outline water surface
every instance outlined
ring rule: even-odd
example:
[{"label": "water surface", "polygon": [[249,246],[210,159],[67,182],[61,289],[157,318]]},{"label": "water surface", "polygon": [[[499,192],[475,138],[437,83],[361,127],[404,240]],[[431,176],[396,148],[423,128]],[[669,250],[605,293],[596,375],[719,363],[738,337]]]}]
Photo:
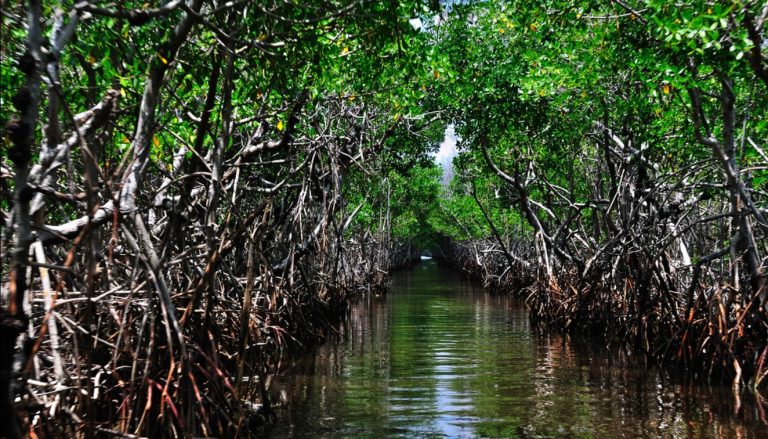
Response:
[{"label": "water surface", "polygon": [[395,276],[393,287],[386,298],[367,298],[354,306],[337,342],[327,343],[303,357],[287,361],[281,374],[274,378],[269,389],[275,402],[280,405],[277,424],[269,434],[273,437],[555,437],[582,438],[657,437],[768,438],[768,405],[747,392],[736,393],[728,387],[684,385],[668,378],[656,368],[641,364],[633,358],[592,343],[573,343],[559,336],[538,334],[531,330],[525,309],[507,297],[492,295],[448,269],[440,268],[431,261]]}]

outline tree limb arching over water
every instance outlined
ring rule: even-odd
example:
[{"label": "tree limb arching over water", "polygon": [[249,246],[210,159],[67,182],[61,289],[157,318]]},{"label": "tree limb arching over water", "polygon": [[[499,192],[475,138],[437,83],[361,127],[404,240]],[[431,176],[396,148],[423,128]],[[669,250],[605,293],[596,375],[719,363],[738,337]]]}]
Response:
[{"label": "tree limb arching over water", "polygon": [[[45,1],[2,3],[2,237],[2,313],[0,317],[0,407],[15,418],[3,424],[2,436],[36,435],[185,437],[253,434],[271,422],[266,387],[283,351],[323,340],[353,296],[385,292],[389,270],[410,264],[422,249],[481,278],[488,287],[526,299],[534,320],[555,330],[595,333],[625,342],[639,353],[687,368],[694,375],[759,389],[768,373],[766,259],[768,157],[766,3],[683,2],[673,8],[663,1],[582,2],[273,2],[197,0],[157,2]],[[430,156],[450,123],[460,138],[453,179],[445,187]]]}]

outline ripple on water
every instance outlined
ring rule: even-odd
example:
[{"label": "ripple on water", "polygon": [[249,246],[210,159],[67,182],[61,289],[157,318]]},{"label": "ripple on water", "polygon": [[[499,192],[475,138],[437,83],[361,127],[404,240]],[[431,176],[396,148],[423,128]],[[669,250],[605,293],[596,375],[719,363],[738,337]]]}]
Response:
[{"label": "ripple on water", "polygon": [[365,299],[353,306],[341,341],[324,345],[273,381],[270,393],[284,398],[278,423],[270,434],[276,437],[592,437],[619,438],[654,437],[768,438],[768,406],[748,394],[735,394],[728,388],[682,385],[671,381],[657,370],[633,364],[632,359],[605,350],[602,343],[571,343],[556,335],[540,336],[531,332],[526,310],[505,297],[489,295],[449,270],[440,269],[432,263],[424,263],[417,269],[397,275],[390,294],[383,300]]}]

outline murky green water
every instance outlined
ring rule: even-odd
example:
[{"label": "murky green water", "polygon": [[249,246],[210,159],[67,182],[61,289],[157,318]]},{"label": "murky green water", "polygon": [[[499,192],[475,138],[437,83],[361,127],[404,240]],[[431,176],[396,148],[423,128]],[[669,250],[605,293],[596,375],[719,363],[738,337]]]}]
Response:
[{"label": "murky green water", "polygon": [[664,377],[656,368],[645,367],[623,354],[607,352],[603,347],[565,342],[562,337],[537,335],[530,330],[526,311],[505,297],[492,296],[451,271],[427,262],[411,271],[398,274],[388,298],[364,300],[353,308],[340,340],[318,348],[312,354],[285,364],[282,374],[274,379],[269,390],[280,407],[277,426],[270,432],[272,437],[631,437],[675,437],[768,438],[768,405],[746,392],[735,394],[730,388],[682,385]]}]

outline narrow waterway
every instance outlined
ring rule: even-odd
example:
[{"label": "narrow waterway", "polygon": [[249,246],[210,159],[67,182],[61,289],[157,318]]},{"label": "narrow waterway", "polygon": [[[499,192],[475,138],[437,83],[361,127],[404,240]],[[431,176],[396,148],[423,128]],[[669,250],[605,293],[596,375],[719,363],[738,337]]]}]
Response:
[{"label": "narrow waterway", "polygon": [[663,375],[657,368],[644,366],[626,355],[586,343],[570,343],[559,336],[536,334],[529,325],[526,310],[506,297],[492,295],[448,269],[426,262],[411,271],[397,273],[390,294],[385,298],[364,300],[354,306],[337,342],[327,343],[306,356],[284,363],[283,372],[272,381],[270,391],[279,408],[278,423],[270,434],[274,437],[623,437],[667,437],[768,438],[768,406],[747,392],[736,393],[727,387],[684,385]]}]

